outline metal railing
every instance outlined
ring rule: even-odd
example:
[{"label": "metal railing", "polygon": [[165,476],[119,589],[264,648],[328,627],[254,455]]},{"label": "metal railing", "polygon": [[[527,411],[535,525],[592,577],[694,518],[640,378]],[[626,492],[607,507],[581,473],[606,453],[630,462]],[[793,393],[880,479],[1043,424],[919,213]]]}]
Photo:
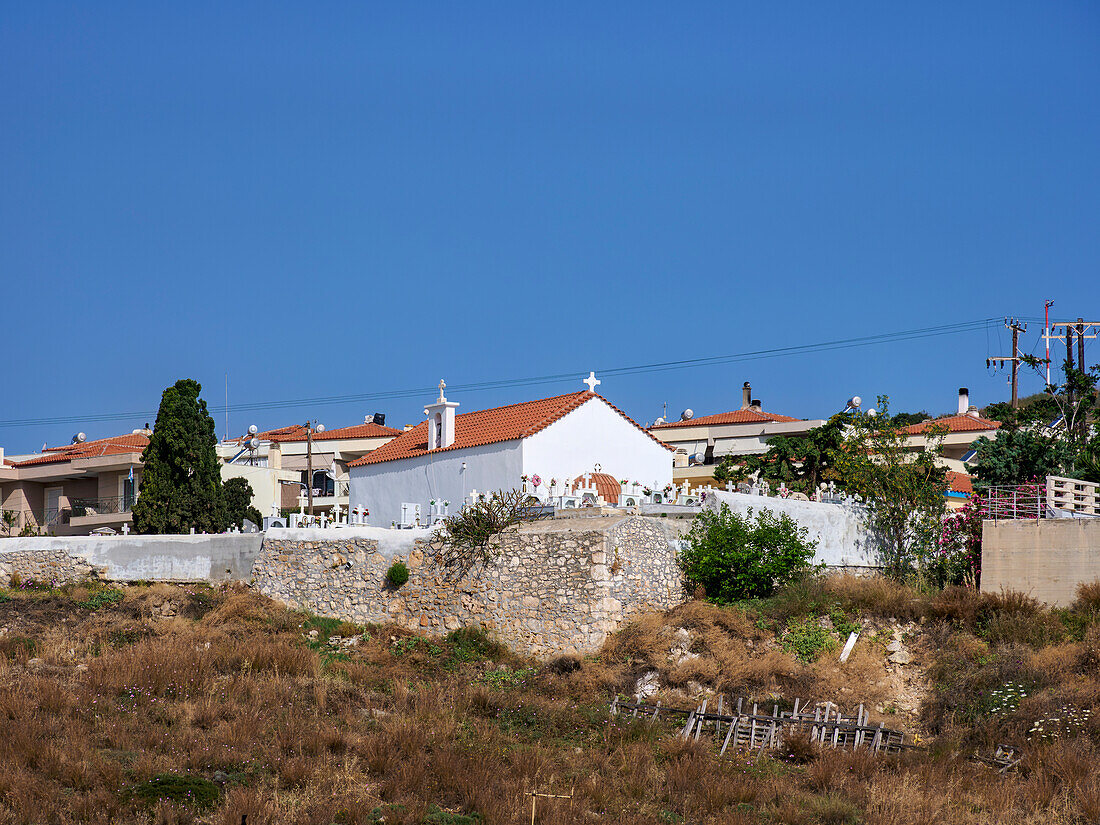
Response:
[{"label": "metal railing", "polygon": [[135,500],[135,496],[116,496],[112,497],[88,498],[75,498],[70,500],[71,517],[77,517],[129,513],[132,509]]},{"label": "metal railing", "polygon": [[1028,519],[1038,519],[1046,517],[1046,484],[1021,484],[1023,485],[995,486],[987,488],[983,495],[983,514],[985,518],[997,520]]}]

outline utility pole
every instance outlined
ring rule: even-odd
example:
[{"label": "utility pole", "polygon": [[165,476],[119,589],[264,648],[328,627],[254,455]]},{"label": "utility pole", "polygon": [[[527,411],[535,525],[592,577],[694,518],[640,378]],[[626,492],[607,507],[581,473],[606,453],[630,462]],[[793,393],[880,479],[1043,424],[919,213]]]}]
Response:
[{"label": "utility pole", "polygon": [[1049,300],[1045,302],[1045,313],[1044,336],[1046,347],[1045,357],[1046,361],[1046,385],[1050,386],[1050,334],[1049,309],[1055,303]]},{"label": "utility pole", "polygon": [[1076,330],[1077,334],[1078,360],[1078,368],[1083,371],[1085,369],[1084,346],[1084,324],[1083,320],[1080,316],[1077,320]]},{"label": "utility pole", "polygon": [[311,421],[306,421],[307,437],[307,501],[308,499],[307,511],[308,515],[312,517],[313,498],[312,477],[313,473],[312,468],[312,432]]},{"label": "utility pole", "polygon": [[1017,318],[1005,318],[1005,326],[1012,331],[1012,355],[1008,357],[995,357],[987,359],[987,368],[996,360],[1002,367],[1005,361],[1011,362],[1011,407],[1014,409],[1018,407],[1018,384],[1019,364],[1021,360],[1019,349],[1019,334],[1026,331],[1026,322],[1022,326]]}]

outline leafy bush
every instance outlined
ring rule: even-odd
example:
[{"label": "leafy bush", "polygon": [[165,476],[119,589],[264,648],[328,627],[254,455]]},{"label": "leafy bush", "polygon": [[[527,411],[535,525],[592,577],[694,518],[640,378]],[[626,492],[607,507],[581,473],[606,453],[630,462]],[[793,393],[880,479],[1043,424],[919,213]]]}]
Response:
[{"label": "leafy bush", "polygon": [[464,661],[470,661],[480,659],[496,659],[507,655],[507,650],[504,645],[493,639],[488,630],[482,627],[463,627],[450,632],[446,635],[445,640],[451,647],[454,658]]},{"label": "leafy bush", "polygon": [[401,561],[396,561],[391,566],[387,572],[386,577],[387,583],[392,587],[397,588],[405,584],[409,578],[409,572],[406,564]]},{"label": "leafy bush", "polygon": [[108,587],[94,587],[87,597],[76,602],[82,607],[93,610],[98,610],[104,607],[112,607],[122,601],[124,594],[121,590]]},{"label": "leafy bush", "polygon": [[171,774],[160,774],[133,787],[130,791],[130,795],[151,804],[164,800],[190,805],[198,809],[203,810],[213,807],[220,795],[220,787],[212,781],[200,777]]},{"label": "leafy bush", "polygon": [[465,815],[451,812],[443,810],[431,803],[423,820],[424,825],[477,825],[482,822],[480,815],[476,813]]},{"label": "leafy bush", "polygon": [[751,507],[743,517],[723,505],[720,512],[704,511],[697,517],[687,538],[688,546],[680,553],[680,565],[690,582],[705,589],[708,598],[717,603],[728,603],[745,598],[762,598],[772,595],[778,587],[795,579],[809,567],[817,541],[808,541],[808,532],[786,514],[777,515],[768,509],[762,509],[754,516]]},{"label": "leafy bush", "polygon": [[833,631],[824,626],[812,616],[801,621],[792,623],[782,637],[780,643],[783,650],[793,654],[802,662],[807,664],[813,661],[823,652],[833,649],[837,646],[837,639]]}]

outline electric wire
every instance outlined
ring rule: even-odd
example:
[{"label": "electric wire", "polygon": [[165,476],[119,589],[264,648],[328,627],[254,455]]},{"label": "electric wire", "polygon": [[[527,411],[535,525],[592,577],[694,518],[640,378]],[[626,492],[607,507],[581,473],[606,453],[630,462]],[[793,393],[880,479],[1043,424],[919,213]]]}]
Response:
[{"label": "electric wire", "polygon": [[[613,377],[719,365],[770,358],[807,354],[965,333],[985,329],[988,335],[990,324],[1001,319],[993,317],[814,343],[770,348],[725,355],[642,364],[597,370],[600,375]],[[354,402],[388,400],[420,396],[436,391],[436,387],[414,387],[404,389],[363,393],[253,402],[207,407],[211,414],[229,411],[234,413],[309,407]],[[156,414],[155,409],[145,411],[0,420],[0,428],[43,426],[67,423],[103,422],[148,418]],[[505,388],[536,386],[575,380],[579,372],[571,371],[546,375],[449,385],[450,390],[467,394]]]}]

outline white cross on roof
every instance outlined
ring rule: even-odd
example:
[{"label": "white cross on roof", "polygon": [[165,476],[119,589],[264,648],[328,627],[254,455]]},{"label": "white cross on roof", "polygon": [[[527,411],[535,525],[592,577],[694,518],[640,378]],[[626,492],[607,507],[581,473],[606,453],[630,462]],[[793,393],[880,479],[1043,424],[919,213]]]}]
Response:
[{"label": "white cross on roof", "polygon": [[590,371],[589,377],[582,382],[588,385],[589,392],[595,392],[595,387],[601,384],[601,381],[595,377],[594,371]]}]

